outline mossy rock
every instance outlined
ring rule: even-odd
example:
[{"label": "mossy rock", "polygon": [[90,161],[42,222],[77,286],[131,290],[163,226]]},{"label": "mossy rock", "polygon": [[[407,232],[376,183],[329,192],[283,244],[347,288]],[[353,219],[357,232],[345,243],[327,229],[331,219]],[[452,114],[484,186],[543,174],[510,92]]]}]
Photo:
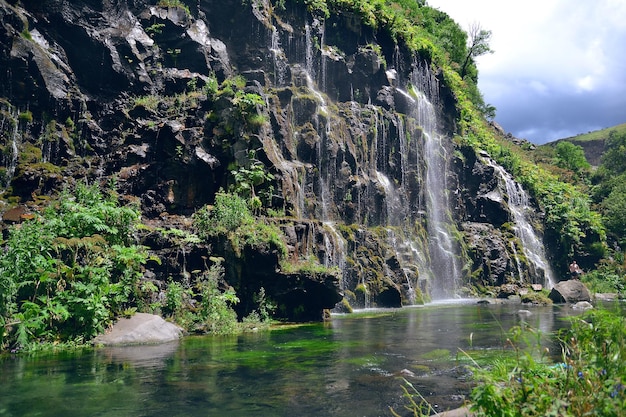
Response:
[{"label": "mossy rock", "polygon": [[521,303],[540,305],[552,305],[553,301],[549,298],[547,293],[542,291],[538,292],[533,291],[529,291],[528,293],[521,295]]}]

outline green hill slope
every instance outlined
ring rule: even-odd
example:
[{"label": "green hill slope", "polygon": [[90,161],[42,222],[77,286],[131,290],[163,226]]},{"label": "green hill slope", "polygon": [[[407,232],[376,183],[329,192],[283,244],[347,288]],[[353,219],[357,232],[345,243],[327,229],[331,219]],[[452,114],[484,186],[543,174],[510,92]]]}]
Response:
[{"label": "green hill slope", "polygon": [[605,150],[605,142],[611,132],[615,131],[617,135],[621,135],[626,134],[626,123],[615,126],[571,137],[559,139],[558,140],[541,145],[540,148],[545,148],[544,151],[547,154],[551,154],[554,147],[561,141],[568,141],[583,148],[587,161],[593,166],[599,166],[601,161],[601,157]]}]

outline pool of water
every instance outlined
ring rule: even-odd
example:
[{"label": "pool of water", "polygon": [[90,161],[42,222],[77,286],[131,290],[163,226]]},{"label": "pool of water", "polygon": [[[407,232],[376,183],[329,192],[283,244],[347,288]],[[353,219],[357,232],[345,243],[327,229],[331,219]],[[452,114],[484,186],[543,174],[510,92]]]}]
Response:
[{"label": "pool of water", "polygon": [[442,303],[392,310],[369,310],[350,315],[335,315],[330,322],[281,328],[272,331],[227,337],[187,337],[179,342],[161,345],[108,348],[33,357],[14,355],[0,358],[0,416],[261,416],[390,416],[389,406],[402,414],[404,378],[408,381],[438,410],[454,408],[462,404],[471,389],[471,374],[468,355],[479,361],[511,353],[506,343],[507,332],[511,327],[525,323],[547,335],[568,324],[562,318],[572,313],[571,309],[556,306],[540,307],[521,307],[517,305],[481,305],[471,302]]}]

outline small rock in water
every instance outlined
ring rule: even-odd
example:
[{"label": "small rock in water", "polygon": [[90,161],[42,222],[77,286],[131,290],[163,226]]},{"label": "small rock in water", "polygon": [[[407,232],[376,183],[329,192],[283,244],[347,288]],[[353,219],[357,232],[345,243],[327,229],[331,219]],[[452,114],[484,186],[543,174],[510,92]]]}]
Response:
[{"label": "small rock in water", "polygon": [[572,308],[576,310],[584,310],[593,309],[593,305],[590,303],[586,301],[582,301],[573,305]]}]

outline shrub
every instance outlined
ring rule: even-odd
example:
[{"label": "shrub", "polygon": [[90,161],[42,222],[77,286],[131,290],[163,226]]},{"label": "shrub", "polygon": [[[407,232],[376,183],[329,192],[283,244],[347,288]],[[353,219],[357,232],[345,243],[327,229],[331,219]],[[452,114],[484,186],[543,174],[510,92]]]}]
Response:
[{"label": "shrub", "polygon": [[[555,363],[546,355],[537,358],[528,350],[523,351],[517,347],[518,359],[487,370],[479,371],[479,385],[472,391],[473,410],[476,416],[581,416],[586,415],[623,416],[626,409],[626,360],[626,319],[617,314],[604,310],[598,310],[572,319],[571,328],[561,333],[562,356],[560,362]],[[516,347],[524,333],[519,327],[512,332],[512,345]],[[530,346],[539,347],[538,343]]]},{"label": "shrub", "polygon": [[86,340],[103,331],[113,317],[130,307],[135,301],[134,296],[146,254],[142,248],[133,244],[132,233],[140,215],[136,208],[120,206],[111,190],[104,194],[97,185],[81,184],[77,185],[73,193],[63,191],[58,200],[33,219],[11,228],[0,261],[0,333],[4,334],[3,343],[19,348],[32,348],[36,342],[66,342]]},{"label": "shrub", "polygon": [[200,237],[204,238],[230,232],[235,230],[241,226],[253,222],[253,218],[251,213],[245,200],[237,195],[221,191],[216,194],[213,206],[206,206],[197,211],[193,216],[194,224]]}]

